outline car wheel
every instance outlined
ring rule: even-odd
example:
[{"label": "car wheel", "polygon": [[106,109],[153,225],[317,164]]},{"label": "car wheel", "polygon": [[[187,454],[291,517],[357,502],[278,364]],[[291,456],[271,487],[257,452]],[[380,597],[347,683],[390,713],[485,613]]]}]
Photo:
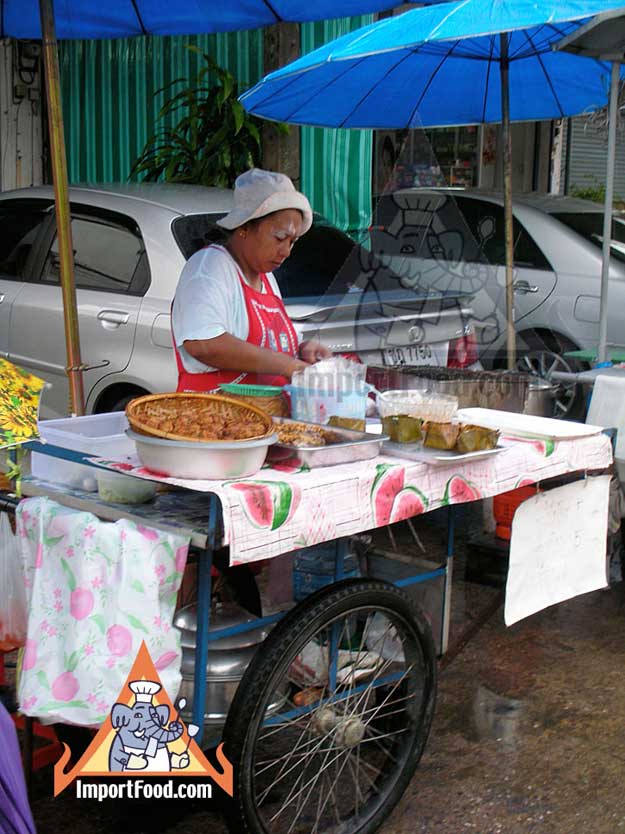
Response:
[{"label": "car wheel", "polygon": [[582,384],[566,383],[553,379],[553,372],[577,373],[588,368],[586,364],[564,356],[563,354],[576,348],[575,344],[562,335],[548,331],[529,331],[518,336],[517,341],[518,354],[516,367],[519,371],[527,373],[557,385],[553,402],[553,416],[561,419],[584,420],[586,406],[585,397]]}]

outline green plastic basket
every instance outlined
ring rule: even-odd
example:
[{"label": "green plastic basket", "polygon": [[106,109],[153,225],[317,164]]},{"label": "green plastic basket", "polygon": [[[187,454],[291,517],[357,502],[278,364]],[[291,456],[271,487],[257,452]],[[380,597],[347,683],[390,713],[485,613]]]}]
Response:
[{"label": "green plastic basket", "polygon": [[277,396],[283,392],[282,387],[278,386],[260,385],[238,384],[222,384],[219,386],[221,391],[226,394],[254,397],[266,397]]}]

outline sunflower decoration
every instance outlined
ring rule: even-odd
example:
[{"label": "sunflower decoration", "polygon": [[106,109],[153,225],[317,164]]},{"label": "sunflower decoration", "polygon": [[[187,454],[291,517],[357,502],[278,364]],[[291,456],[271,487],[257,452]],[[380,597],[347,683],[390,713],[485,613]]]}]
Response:
[{"label": "sunflower decoration", "polygon": [[44,381],[16,366],[4,359],[0,359],[0,448],[16,445],[38,437],[37,423],[41,391],[45,385]]}]

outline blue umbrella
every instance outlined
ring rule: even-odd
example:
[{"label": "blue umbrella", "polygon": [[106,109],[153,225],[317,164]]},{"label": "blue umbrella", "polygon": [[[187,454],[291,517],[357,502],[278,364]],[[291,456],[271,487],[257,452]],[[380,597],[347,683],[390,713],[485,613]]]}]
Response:
[{"label": "blue umbrella", "polygon": [[[86,39],[119,38],[138,35],[174,35],[242,30],[274,24],[282,21],[301,22],[364,14],[396,6],[396,0],[317,0],[309,5],[298,0],[194,0],[190,2],[171,2],[167,0],[111,0],[101,5],[91,0],[55,0],[55,20],[57,37],[61,39]],[[39,0],[4,0],[0,4],[0,37],[41,38]]]},{"label": "blue umbrella", "polygon": [[466,0],[416,9],[378,22],[344,36],[269,75],[240,98],[247,110],[261,117],[293,123],[350,128],[399,128],[504,122],[504,192],[506,227],[506,288],[508,331],[508,366],[514,367],[513,258],[510,121],[560,118],[581,113],[588,105],[605,103],[606,63],[552,50],[554,45],[589,17],[609,9],[625,8],[624,0]]},{"label": "blue umbrella", "polygon": [[365,13],[392,7],[396,0],[318,0],[313,4],[304,4],[296,0],[191,0],[173,3],[169,0],[109,0],[101,5],[90,0],[0,0],[0,37],[42,38],[50,135],[51,161],[54,183],[59,247],[60,279],[63,302],[71,412],[76,415],[84,412],[84,398],[82,372],[85,368],[81,360],[67,178],[67,168],[61,104],[57,39],[110,38],[149,34],[162,35],[205,33],[253,28],[284,21],[309,21]]}]

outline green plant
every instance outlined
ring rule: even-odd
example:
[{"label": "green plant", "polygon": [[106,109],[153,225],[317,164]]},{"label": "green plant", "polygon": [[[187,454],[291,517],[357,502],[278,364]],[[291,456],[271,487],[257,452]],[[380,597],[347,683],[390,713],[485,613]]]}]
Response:
[{"label": "green plant", "polygon": [[164,180],[168,182],[189,183],[225,187],[231,187],[236,177],[243,171],[260,164],[262,152],[261,121],[247,114],[238,100],[238,83],[231,73],[217,64],[212,57],[193,46],[186,47],[202,56],[205,63],[194,81],[182,89],[176,90],[187,79],[177,79],[158,91],[155,96],[167,91],[171,95],[160,110],[156,121],[162,124],[149,139],[140,155],[134,163],[130,175],[148,181]]},{"label": "green plant", "polygon": [[601,185],[595,185],[597,186],[576,187],[571,190],[570,194],[574,197],[598,203],[603,203],[605,200],[605,186]]}]

